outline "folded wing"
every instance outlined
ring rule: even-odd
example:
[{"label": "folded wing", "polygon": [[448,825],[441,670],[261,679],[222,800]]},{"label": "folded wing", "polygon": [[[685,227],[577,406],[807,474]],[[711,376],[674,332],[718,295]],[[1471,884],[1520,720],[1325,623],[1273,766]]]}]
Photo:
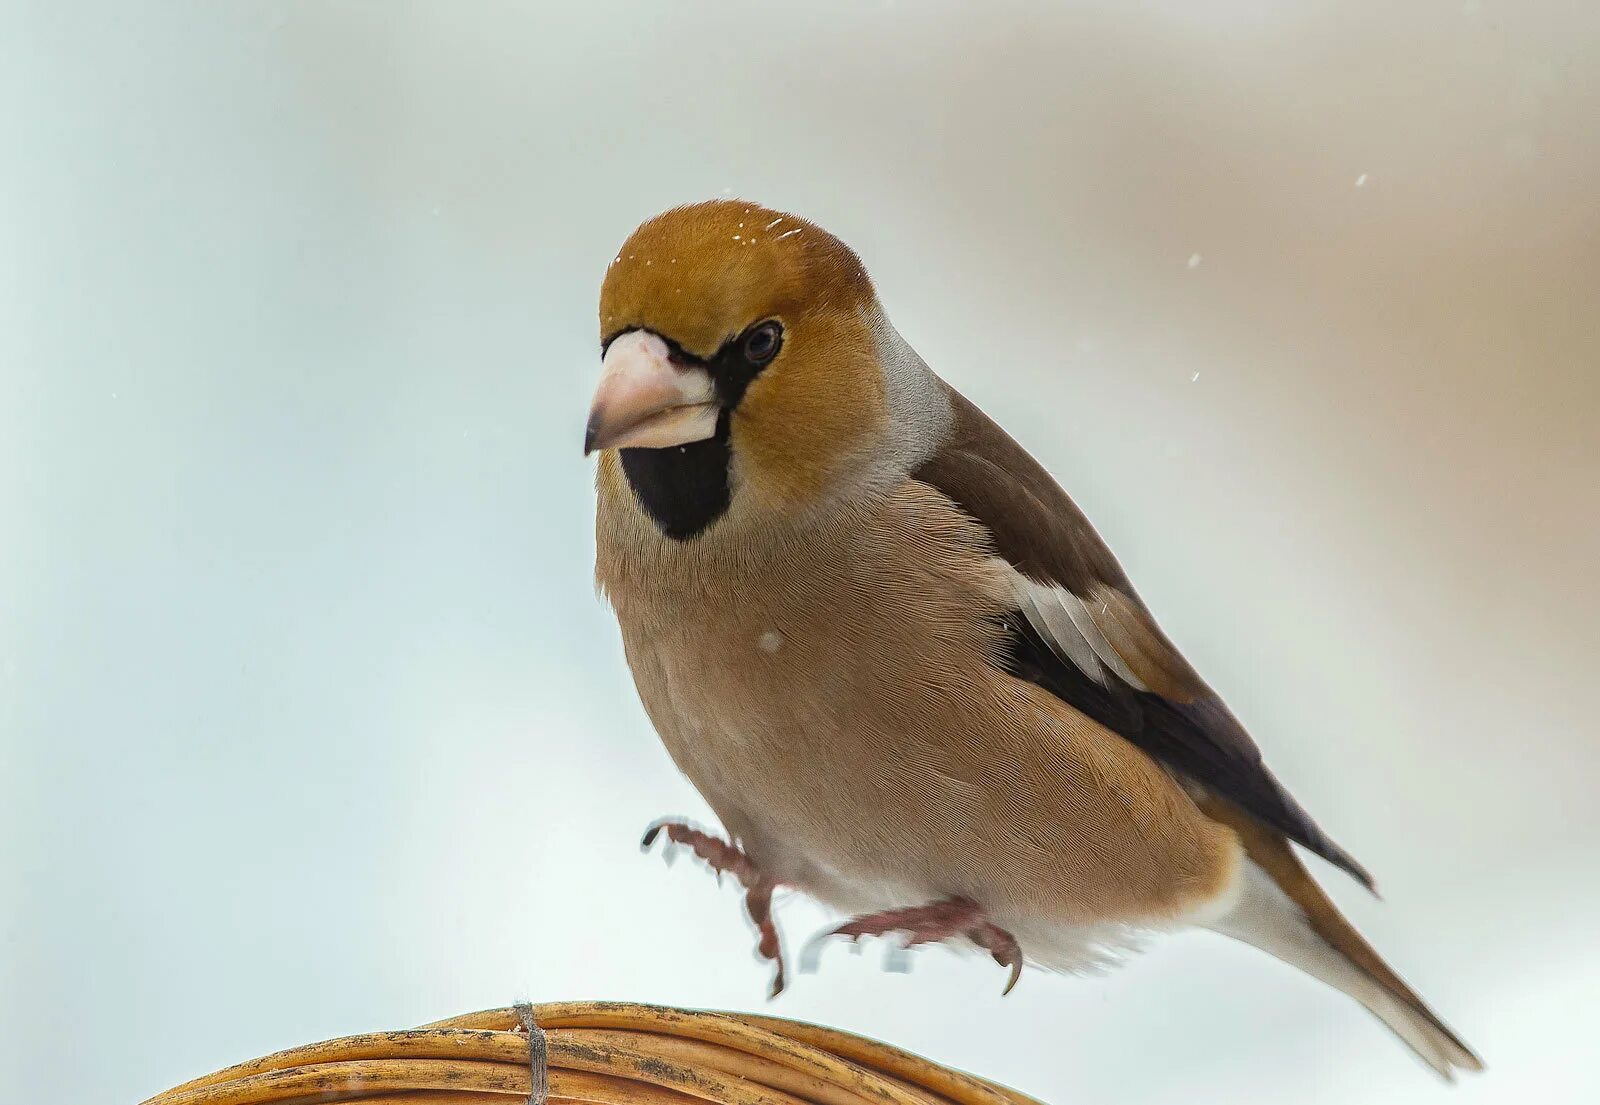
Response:
[{"label": "folded wing", "polygon": [[912,476],[939,489],[990,531],[997,553],[1010,564],[1015,576],[1016,609],[1006,620],[1008,650],[1003,662],[1012,674],[1035,683],[1134,744],[1191,784],[1227,800],[1251,817],[1336,864],[1371,889],[1371,875],[1322,831],[1266,767],[1252,738],[1159,629],[1103,541],[1059,485],[1021,446],[952,388],[956,418],[947,440]]}]

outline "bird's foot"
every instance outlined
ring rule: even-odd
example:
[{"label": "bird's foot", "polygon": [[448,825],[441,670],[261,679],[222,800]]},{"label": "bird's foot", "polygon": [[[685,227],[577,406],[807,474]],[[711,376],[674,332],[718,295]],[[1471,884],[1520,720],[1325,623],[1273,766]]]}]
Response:
[{"label": "bird's foot", "polygon": [[786,974],[779,933],[772,915],[772,897],[779,884],[766,875],[734,844],[683,822],[659,821],[647,830],[641,842],[642,849],[648,850],[660,834],[666,834],[669,849],[679,845],[687,847],[714,871],[719,880],[725,872],[738,879],[745,891],[746,910],[757,931],[757,955],[774,963],[774,976],[769,996],[776,997],[786,986]]},{"label": "bird's foot", "polygon": [[906,948],[963,937],[989,953],[999,965],[1011,969],[1004,993],[1009,993],[1020,977],[1023,959],[1018,943],[1012,934],[989,921],[981,908],[972,900],[962,897],[952,897],[924,905],[883,911],[861,916],[819,936],[812,943],[813,948],[828,937],[841,936],[854,942],[863,937],[903,934],[902,946]]},{"label": "bird's foot", "polygon": [[665,834],[668,842],[665,854],[670,861],[675,846],[686,846],[715,872],[719,878],[725,873],[732,874],[746,889],[760,882],[762,877],[755,865],[737,846],[715,835],[700,830],[685,822],[664,820],[654,823],[647,829],[641,841],[641,849],[648,852],[660,834]]}]

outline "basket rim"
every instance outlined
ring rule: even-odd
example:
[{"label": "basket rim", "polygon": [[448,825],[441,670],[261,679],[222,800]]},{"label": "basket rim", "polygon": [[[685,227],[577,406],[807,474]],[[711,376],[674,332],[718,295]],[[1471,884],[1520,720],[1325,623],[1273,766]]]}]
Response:
[{"label": "basket rim", "polygon": [[946,1067],[894,1045],[824,1025],[761,1014],[692,1009],[623,1001],[565,1001],[479,1010],[404,1030],[363,1033],[287,1048],[194,1078],[146,1100],[142,1105],[239,1105],[312,1100],[376,1102],[389,1099],[435,1104],[528,1100],[534,1082],[529,1037],[523,1030],[518,1009],[527,1010],[545,1037],[550,1102],[631,1105],[1041,1105],[1035,1099],[982,1078]]}]

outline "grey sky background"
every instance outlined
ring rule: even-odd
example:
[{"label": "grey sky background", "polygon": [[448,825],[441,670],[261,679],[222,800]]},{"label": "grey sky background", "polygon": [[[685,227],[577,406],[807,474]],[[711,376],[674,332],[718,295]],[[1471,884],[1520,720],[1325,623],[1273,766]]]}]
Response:
[{"label": "grey sky background", "polygon": [[[611,620],[592,593],[591,471],[578,449],[597,362],[594,303],[604,265],[636,222],[668,205],[729,192],[806,214],[857,246],[907,340],[1047,462],[1097,522],[1172,635],[1239,712],[1303,803],[1378,876],[1385,903],[1320,869],[1367,935],[1489,1061],[1452,1102],[1575,1101],[1594,1094],[1600,755],[1590,700],[1599,645],[1600,457],[1600,14],[1587,2],[858,3],[190,3],[0,3],[0,1079],[6,1101],[127,1102],[234,1061],[317,1038],[415,1023],[518,999],[614,998],[771,1011],[866,1032],[1057,1102],[1416,1102],[1441,1100],[1434,1080],[1356,1006],[1257,953],[1204,934],[1175,938],[1101,979],[1029,975],[1009,999],[992,964],[929,950],[905,976],[837,948],[770,1008],[735,896],[692,865],[638,856],[638,831],[664,812],[705,816],[636,704]],[[792,950],[828,918],[796,901],[780,913]]]}]

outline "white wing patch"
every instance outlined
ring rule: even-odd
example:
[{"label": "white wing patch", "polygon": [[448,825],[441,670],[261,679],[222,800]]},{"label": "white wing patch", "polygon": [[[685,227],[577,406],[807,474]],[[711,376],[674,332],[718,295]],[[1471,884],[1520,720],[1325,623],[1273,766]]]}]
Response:
[{"label": "white wing patch", "polygon": [[1101,685],[1107,685],[1108,673],[1137,690],[1149,690],[1133,673],[1107,640],[1095,620],[1094,612],[1086,602],[1066,588],[1037,582],[1008,565],[1018,605],[1033,627],[1061,659],[1071,663]]}]

